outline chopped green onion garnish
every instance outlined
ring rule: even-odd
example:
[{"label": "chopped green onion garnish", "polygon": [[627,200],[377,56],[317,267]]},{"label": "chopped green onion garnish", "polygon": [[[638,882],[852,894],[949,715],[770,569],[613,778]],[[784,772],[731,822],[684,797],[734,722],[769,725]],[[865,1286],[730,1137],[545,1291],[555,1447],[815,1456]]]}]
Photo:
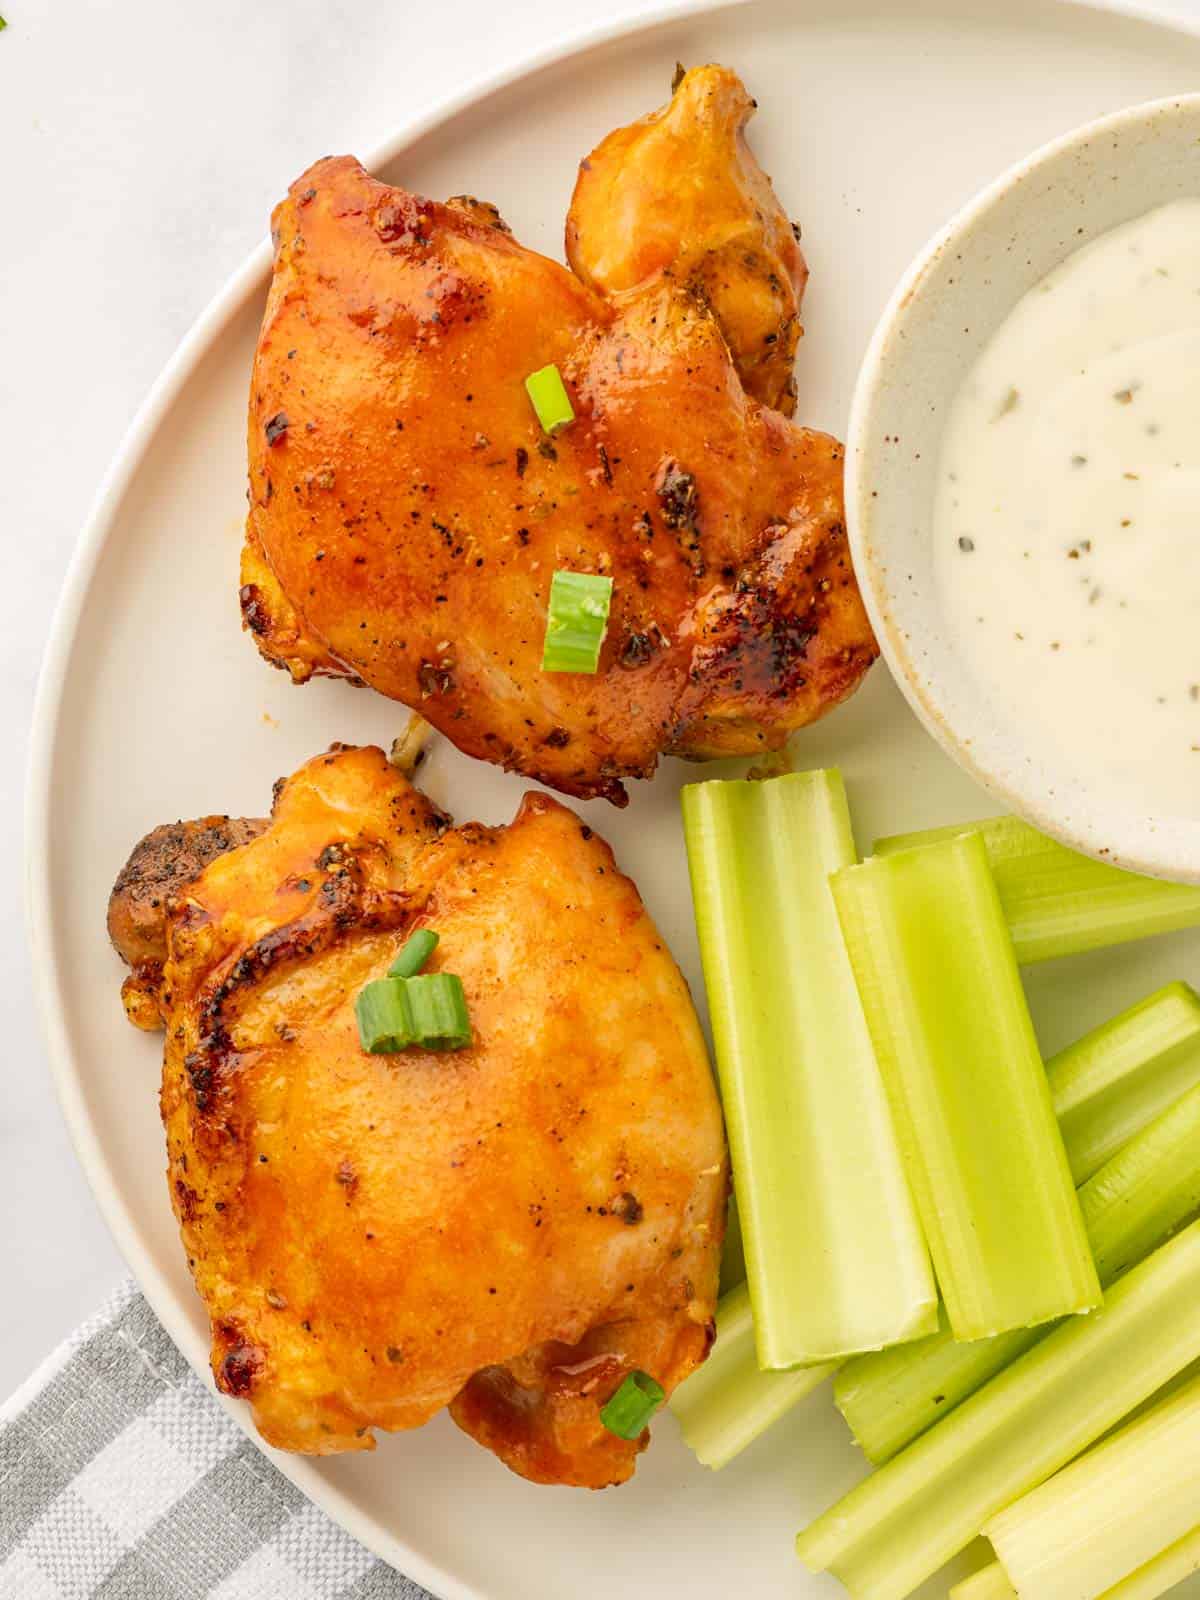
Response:
[{"label": "chopped green onion garnish", "polygon": [[440,937],[431,929],[419,929],[410,936],[389,968],[388,973],[389,977],[410,978],[419,973],[437,946]]},{"label": "chopped green onion garnish", "polygon": [[613,583],[610,577],[560,570],[553,573],[541,669],[548,672],[573,672],[594,674],[597,669],[601,647],[607,630]]},{"label": "chopped green onion garnish", "polygon": [[455,974],[435,973],[410,978],[405,981],[416,1043],[428,1049],[449,1050],[463,1048],[471,1043],[471,1031],[462,982]]},{"label": "chopped green onion garnish", "polygon": [[368,983],[357,996],[355,1008],[362,1048],[369,1053],[392,1053],[406,1048],[416,1038],[406,981],[400,978],[387,977]]},{"label": "chopped green onion garnish", "polygon": [[665,1391],[659,1383],[643,1371],[637,1370],[627,1376],[620,1386],[600,1411],[601,1422],[613,1434],[627,1440],[637,1439],[665,1398]]},{"label": "chopped green onion garnish", "polygon": [[357,996],[355,1008],[362,1048],[369,1053],[392,1053],[414,1046],[432,1050],[455,1050],[471,1044],[471,1030],[462,982],[456,975],[444,973],[408,975],[399,970],[405,966],[414,969],[431,954],[438,936],[430,930],[421,930],[408,941],[397,958],[388,977],[368,983]]},{"label": "chopped green onion garnish", "polygon": [[543,430],[548,434],[552,434],[573,422],[576,416],[557,365],[551,364],[525,377],[525,386]]}]

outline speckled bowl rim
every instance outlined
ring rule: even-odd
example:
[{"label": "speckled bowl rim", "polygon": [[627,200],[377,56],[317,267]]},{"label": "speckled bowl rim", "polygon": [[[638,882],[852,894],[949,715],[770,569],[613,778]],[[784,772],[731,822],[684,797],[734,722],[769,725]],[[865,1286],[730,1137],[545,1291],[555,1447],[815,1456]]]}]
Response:
[{"label": "speckled bowl rim", "polygon": [[[905,329],[941,256],[955,249],[1009,192],[1054,162],[1063,161],[1104,135],[1120,135],[1173,114],[1193,115],[1200,125],[1200,92],[1139,103],[1090,121],[1036,148],[979,191],[932,236],[901,276],[877,324],[858,373],[848,422],[845,479],[847,528],[853,561],[866,608],[888,667],[913,711],[942,748],[990,793],[1035,826],[1074,849],[1138,873],[1200,884],[1200,818],[1166,817],[1161,822],[1162,851],[1147,848],[1144,823],[1138,843],[1122,838],[1122,819],[1129,819],[1130,809],[1117,799],[1109,811],[1095,792],[1079,782],[1058,786],[1074,800],[1069,821],[1059,813],[1060,795],[1041,777],[1045,769],[1018,759],[1025,753],[1014,743],[1006,761],[993,753],[997,741],[989,736],[986,748],[946,703],[945,686],[921,664],[894,613],[881,505],[872,498],[873,466],[883,445],[873,419],[894,372],[912,356]],[[949,404],[940,409],[939,447]],[[1017,289],[1011,303],[1014,307],[1024,290]]]}]

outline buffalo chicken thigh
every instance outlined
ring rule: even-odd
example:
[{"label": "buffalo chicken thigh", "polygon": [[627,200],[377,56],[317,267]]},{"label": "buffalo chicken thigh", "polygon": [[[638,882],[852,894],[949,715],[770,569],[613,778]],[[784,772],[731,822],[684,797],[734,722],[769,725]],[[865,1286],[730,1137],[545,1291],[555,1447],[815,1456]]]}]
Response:
[{"label": "buffalo chicken thigh", "polygon": [[[240,589],[244,619],[262,654],[301,681],[319,673],[351,678],[415,708],[460,748],[575,795],[625,802],[624,778],[649,776],[663,753],[702,758],[769,751],[852,692],[877,653],[849,562],[843,519],[842,450],[836,440],[789,421],[804,264],[792,228],[741,135],[754,105],[733,73],[711,65],[684,74],[665,110],[610,136],[583,165],[567,227],[570,269],[520,246],[493,206],[463,196],[440,204],[375,180],[351,157],[323,159],[296,181],[274,215],[275,269],[254,363],[249,414],[249,513]],[[556,569],[612,578],[610,624],[595,674],[541,670],[549,591]],[[576,419],[552,436],[544,433],[523,386],[526,376],[553,363],[562,375]]]},{"label": "buffalo chicken thigh", "polygon": [[[161,1106],[167,1134],[170,1190],[189,1265],[212,1322],[212,1371],[221,1390],[248,1400],[263,1438],[279,1448],[320,1454],[372,1448],[371,1429],[413,1429],[448,1405],[456,1423],[531,1480],[599,1487],[627,1479],[648,1436],[630,1442],[605,1430],[599,1410],[631,1371],[646,1371],[669,1392],[705,1358],[711,1338],[728,1177],[721,1118],[702,1037],[686,986],[637,895],[600,838],[554,799],[531,793],[507,827],[454,827],[373,748],[334,748],[279,785],[270,821],[207,820],[157,829],[136,848],[112,895],[109,930],[134,971],[135,1022],[153,1006],[166,1030]],[[359,1043],[354,1000],[419,926],[441,936],[430,966],[461,977],[474,1041],[461,1051],[368,1054]]]}]

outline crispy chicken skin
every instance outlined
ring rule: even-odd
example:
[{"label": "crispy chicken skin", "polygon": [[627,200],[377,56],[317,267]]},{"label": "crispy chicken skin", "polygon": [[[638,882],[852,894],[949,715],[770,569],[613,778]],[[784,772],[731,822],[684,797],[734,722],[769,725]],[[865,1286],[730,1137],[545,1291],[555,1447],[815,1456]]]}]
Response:
[{"label": "crispy chicken skin", "polygon": [[[627,1443],[604,1430],[598,1409],[631,1369],[645,1369],[671,1391],[708,1353],[728,1176],[720,1114],[701,1033],[682,977],[607,846],[558,801],[531,793],[507,828],[454,827],[373,748],[334,748],[279,785],[270,822],[187,877],[181,850],[154,929],[134,921],[138,869],[119,878],[109,919],[123,954],[162,950],[155,996],[166,1030],[162,1096],[172,1198],[192,1274],[212,1320],[212,1367],[219,1388],[249,1401],[263,1438],[280,1448],[321,1454],[373,1448],[371,1430],[416,1428],[442,1408],[518,1473],[536,1481],[599,1487],[628,1479],[649,1436]],[[427,924],[441,935],[429,967],[461,975],[475,1039],[461,1052],[369,1055],[359,1047],[353,1000],[363,984],[384,972],[412,929]]]},{"label": "crispy chicken skin", "polygon": [[262,819],[232,819],[226,815],[157,826],[139,842],[117,879],[109,901],[108,930],[111,941],[132,970],[122,986],[122,997],[130,1022],[149,1031],[162,1026],[156,997],[165,957],[165,901],[178,887],[197,877],[212,860],[258,835],[267,825]]},{"label": "crispy chicken skin", "polygon": [[[352,678],[417,709],[460,748],[573,794],[625,802],[622,777],[651,775],[661,753],[700,758],[771,750],[852,692],[877,652],[849,563],[843,520],[841,446],[754,399],[785,405],[803,264],[787,223],[739,134],[751,104],[733,73],[707,66],[685,75],[666,112],[606,140],[580,178],[568,236],[579,275],[518,245],[493,208],[465,197],[442,205],[375,181],[351,157],[321,160],[295,183],[275,213],[276,265],[254,365],[249,416],[250,503],[241,592],[244,619],[264,656],[302,681],[317,672]],[[608,574],[615,580],[610,625],[596,675],[543,673],[541,659],[550,581],[556,568]],[[544,437],[523,387],[526,374],[554,362],[571,393],[577,421],[551,439]],[[665,179],[678,151],[689,153],[682,194]]]},{"label": "crispy chicken skin", "polygon": [[800,304],[808,274],[795,229],[743,137],[755,105],[738,77],[728,70],[710,66],[682,75],[667,106],[611,134],[582,162],[567,221],[567,260],[582,282],[609,297],[636,290],[665,273],[710,310],[722,332],[747,394],[791,416],[795,405],[793,362],[801,333]]}]

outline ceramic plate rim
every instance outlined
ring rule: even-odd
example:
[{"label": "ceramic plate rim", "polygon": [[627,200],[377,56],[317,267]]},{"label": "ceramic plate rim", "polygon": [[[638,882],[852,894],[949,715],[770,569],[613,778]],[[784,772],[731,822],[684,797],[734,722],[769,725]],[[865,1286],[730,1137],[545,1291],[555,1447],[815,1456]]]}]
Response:
[{"label": "ceramic plate rim", "polygon": [[[35,698],[25,785],[25,910],[36,1006],[54,1087],[71,1140],[101,1214],[125,1262],[158,1317],[197,1374],[208,1373],[207,1350],[195,1336],[181,1301],[161,1276],[119,1191],[87,1109],[82,1076],[74,1061],[66,1023],[70,990],[61,980],[53,919],[49,822],[59,720],[73,648],[86,596],[116,523],[121,504],[150,449],[159,426],[197,368],[270,268],[270,242],[265,239],[231,275],[185,336],[135,414],[97,490],[71,558],[48,633]],[[755,0],[665,0],[650,10],[575,29],[492,72],[482,73],[405,124],[364,159],[367,170],[376,170],[471,107],[545,69],[690,18],[743,9]],[[488,1600],[483,1590],[463,1581],[377,1523],[305,1457],[284,1455],[262,1444],[245,1409],[217,1397],[241,1430],[303,1494],[369,1550],[445,1600]],[[1143,22],[1199,39],[1200,24],[1137,0],[1046,0],[1054,9],[1099,13]]]}]

